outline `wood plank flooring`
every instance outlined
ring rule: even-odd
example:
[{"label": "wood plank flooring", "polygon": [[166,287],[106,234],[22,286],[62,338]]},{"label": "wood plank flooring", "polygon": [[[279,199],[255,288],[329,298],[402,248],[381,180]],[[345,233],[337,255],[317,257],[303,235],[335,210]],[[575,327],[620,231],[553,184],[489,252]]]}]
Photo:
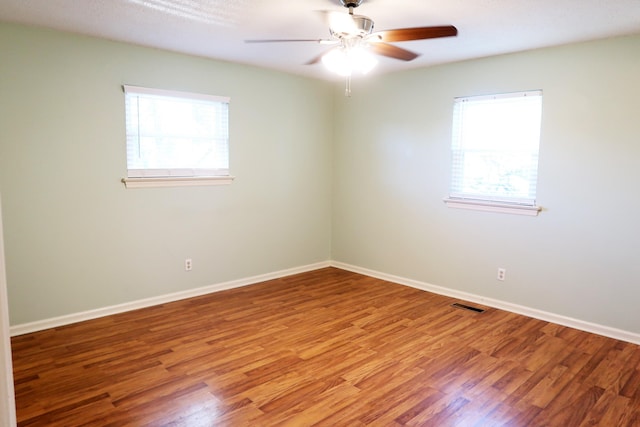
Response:
[{"label": "wood plank flooring", "polygon": [[333,268],[326,269],[17,337],[12,340],[19,426],[328,426],[640,426],[640,347],[495,309],[477,313],[450,307],[455,300]]}]

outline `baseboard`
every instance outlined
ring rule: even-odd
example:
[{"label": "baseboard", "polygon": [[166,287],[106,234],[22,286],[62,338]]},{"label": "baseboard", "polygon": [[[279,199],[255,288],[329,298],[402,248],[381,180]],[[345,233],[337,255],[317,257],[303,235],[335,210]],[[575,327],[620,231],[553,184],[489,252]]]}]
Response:
[{"label": "baseboard", "polygon": [[408,286],[437,294],[492,307],[565,326],[584,331],[624,341],[640,345],[640,334],[618,329],[573,318],[532,308],[451,289],[384,273],[332,260],[331,266],[341,269]]},{"label": "baseboard", "polygon": [[88,320],[171,302],[203,295],[220,291],[249,285],[315,270],[331,266],[331,262],[327,261],[307,265],[254,276],[174,293],[143,299],[121,304],[43,320],[17,325],[10,327],[10,336],[16,336]]},{"label": "baseboard", "polygon": [[326,261],[221,283],[189,290],[173,293],[93,310],[17,325],[10,327],[10,336],[16,336],[115,314],[203,295],[220,291],[249,285],[332,266],[333,267],[408,286],[433,293],[488,306],[604,336],[640,345],[640,334],[614,328],[532,308],[456,290],[360,267],[336,261]]}]

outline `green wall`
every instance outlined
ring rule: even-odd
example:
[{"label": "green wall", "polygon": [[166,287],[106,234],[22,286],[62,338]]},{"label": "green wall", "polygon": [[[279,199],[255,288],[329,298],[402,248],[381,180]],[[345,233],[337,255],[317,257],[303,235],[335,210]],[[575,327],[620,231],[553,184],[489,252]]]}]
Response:
[{"label": "green wall", "polygon": [[[312,264],[330,259],[330,186],[332,122],[332,93],[325,82],[255,68],[57,32],[0,24],[0,191],[2,198],[11,325],[16,325]],[[230,169],[236,180],[229,186],[172,188],[126,189],[120,181],[126,173],[123,84],[128,84],[230,96]],[[193,271],[184,272],[184,258],[193,258]]]},{"label": "green wall", "polygon": [[[333,188],[333,259],[355,266],[640,334],[640,317],[637,304],[640,299],[640,161],[640,37],[636,36],[558,47],[398,73],[359,83],[351,99],[336,97]],[[543,89],[543,118],[539,165],[538,204],[544,208],[538,218],[447,208],[443,201],[449,190],[451,120],[454,97],[527,90]],[[506,267],[506,282],[496,281],[497,268]]]},{"label": "green wall", "polygon": [[[0,173],[11,322],[12,326],[330,260],[640,334],[636,303],[640,300],[640,241],[638,184],[640,180],[640,107],[640,37],[626,37],[501,56],[354,80],[352,98],[343,97],[343,86],[267,70],[56,32],[0,23]],[[544,211],[537,218],[447,208],[441,200],[448,194],[452,103],[454,97],[534,89],[544,90],[538,200]],[[230,186],[144,189],[125,189],[120,180],[126,172],[122,83],[231,96],[231,173],[238,178]],[[496,281],[497,267],[507,268],[506,282]],[[192,257],[195,269],[186,274],[182,261]]]}]

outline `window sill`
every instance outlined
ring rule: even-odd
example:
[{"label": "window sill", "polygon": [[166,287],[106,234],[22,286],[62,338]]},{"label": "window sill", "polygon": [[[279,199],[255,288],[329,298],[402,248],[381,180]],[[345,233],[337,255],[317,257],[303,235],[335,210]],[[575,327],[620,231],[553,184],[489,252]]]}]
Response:
[{"label": "window sill", "polygon": [[486,201],[452,198],[445,198],[444,201],[447,206],[451,208],[455,208],[490,212],[494,212],[519,215],[532,216],[537,216],[542,208],[538,206],[531,206],[517,205],[506,203]]},{"label": "window sill", "polygon": [[231,184],[235,177],[231,176],[217,176],[213,177],[159,177],[123,178],[122,181],[126,188],[143,188],[166,187],[202,186],[223,185]]}]

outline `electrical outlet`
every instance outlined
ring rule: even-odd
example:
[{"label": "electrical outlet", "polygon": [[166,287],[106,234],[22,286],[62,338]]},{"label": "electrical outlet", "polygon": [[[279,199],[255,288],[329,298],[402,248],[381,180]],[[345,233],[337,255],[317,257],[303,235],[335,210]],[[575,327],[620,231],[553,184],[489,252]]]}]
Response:
[{"label": "electrical outlet", "polygon": [[192,259],[188,258],[189,259],[185,259],[184,265],[185,271],[191,271],[192,269]]},{"label": "electrical outlet", "polygon": [[497,280],[504,281],[506,276],[506,269],[504,268],[498,268],[497,275]]}]

